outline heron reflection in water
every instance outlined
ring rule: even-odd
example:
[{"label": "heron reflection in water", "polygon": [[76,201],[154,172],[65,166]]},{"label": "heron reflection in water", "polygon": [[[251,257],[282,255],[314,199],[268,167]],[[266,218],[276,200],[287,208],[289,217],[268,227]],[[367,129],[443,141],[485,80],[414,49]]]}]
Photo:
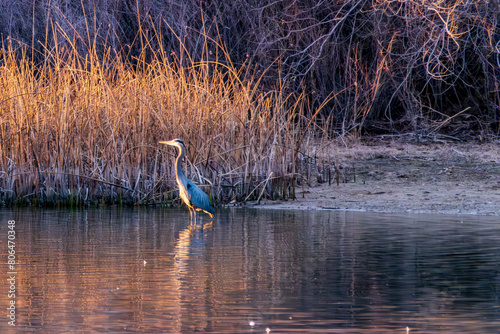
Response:
[{"label": "heron reflection in water", "polygon": [[179,189],[179,195],[183,202],[187,205],[190,211],[191,222],[196,222],[196,211],[202,211],[208,214],[213,219],[215,212],[213,207],[207,194],[195,185],[192,181],[187,178],[182,170],[181,165],[182,160],[185,156],[186,148],[185,144],[179,139],[175,139],[170,141],[160,141],[159,143],[177,147],[179,150],[179,154],[176,159],[175,170],[176,178]]}]

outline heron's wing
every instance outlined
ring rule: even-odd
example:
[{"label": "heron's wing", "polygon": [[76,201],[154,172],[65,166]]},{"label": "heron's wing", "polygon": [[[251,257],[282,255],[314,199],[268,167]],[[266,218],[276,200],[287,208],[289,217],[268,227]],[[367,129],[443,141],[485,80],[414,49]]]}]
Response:
[{"label": "heron's wing", "polygon": [[208,195],[195,185],[192,181],[188,180],[187,187],[187,192],[191,203],[195,209],[199,209],[205,211],[213,216],[215,211],[210,202]]}]

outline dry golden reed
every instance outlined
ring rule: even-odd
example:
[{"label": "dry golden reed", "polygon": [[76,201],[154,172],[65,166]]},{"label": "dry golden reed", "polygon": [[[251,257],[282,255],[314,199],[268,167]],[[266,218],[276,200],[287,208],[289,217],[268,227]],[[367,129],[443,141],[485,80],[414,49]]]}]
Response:
[{"label": "dry golden reed", "polygon": [[90,46],[85,57],[76,51],[75,41],[71,41],[71,48],[46,50],[43,63],[33,64],[26,56],[30,49],[15,50],[11,43],[0,56],[0,201],[7,205],[15,203],[41,205],[156,204],[175,198],[175,188],[173,162],[176,151],[157,142],[180,137],[188,146],[187,161],[184,165],[187,175],[209,193],[215,204],[264,198],[293,198],[299,158],[311,134],[320,133],[311,120],[319,113],[306,109],[307,103],[302,96],[284,95],[280,85],[274,90],[263,92],[259,86],[261,76],[252,75],[249,63],[237,68],[232,64],[223,46],[217,45],[225,62],[204,60],[196,62],[185,55],[182,61],[159,50],[148,49],[149,59],[138,57],[134,63],[112,55],[111,49],[100,57]]}]

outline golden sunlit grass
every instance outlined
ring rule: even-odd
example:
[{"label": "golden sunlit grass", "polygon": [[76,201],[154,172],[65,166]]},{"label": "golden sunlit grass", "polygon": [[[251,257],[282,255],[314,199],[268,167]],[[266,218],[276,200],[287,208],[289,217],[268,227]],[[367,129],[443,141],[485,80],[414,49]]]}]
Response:
[{"label": "golden sunlit grass", "polygon": [[259,88],[260,76],[252,75],[248,63],[240,67],[233,66],[223,47],[218,45],[226,65],[216,61],[194,62],[188,58],[180,60],[161,51],[148,50],[151,59],[147,61],[140,57],[132,64],[118,56],[110,56],[111,49],[101,57],[91,48],[84,58],[75,49],[47,50],[44,63],[33,65],[26,56],[26,50],[20,54],[10,44],[0,58],[0,198],[4,204],[25,203],[48,205],[129,204],[161,203],[174,197],[173,161],[176,151],[157,142],[180,137],[186,144],[188,161],[184,168],[188,176],[201,186],[216,203],[262,198],[293,198],[299,150],[303,149],[312,132],[312,120],[317,113],[305,108],[306,102],[301,96],[284,96],[279,86],[273,91],[262,92]]}]

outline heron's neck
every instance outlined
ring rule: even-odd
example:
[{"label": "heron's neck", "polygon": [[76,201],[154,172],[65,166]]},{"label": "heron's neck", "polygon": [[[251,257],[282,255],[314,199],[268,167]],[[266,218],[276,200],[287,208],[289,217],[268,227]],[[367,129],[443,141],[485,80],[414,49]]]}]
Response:
[{"label": "heron's neck", "polygon": [[184,173],[182,169],[182,159],[184,158],[185,154],[183,149],[179,148],[179,154],[176,159],[176,161],[175,168],[177,181],[182,183],[185,187],[186,186],[185,183],[186,178]]}]

